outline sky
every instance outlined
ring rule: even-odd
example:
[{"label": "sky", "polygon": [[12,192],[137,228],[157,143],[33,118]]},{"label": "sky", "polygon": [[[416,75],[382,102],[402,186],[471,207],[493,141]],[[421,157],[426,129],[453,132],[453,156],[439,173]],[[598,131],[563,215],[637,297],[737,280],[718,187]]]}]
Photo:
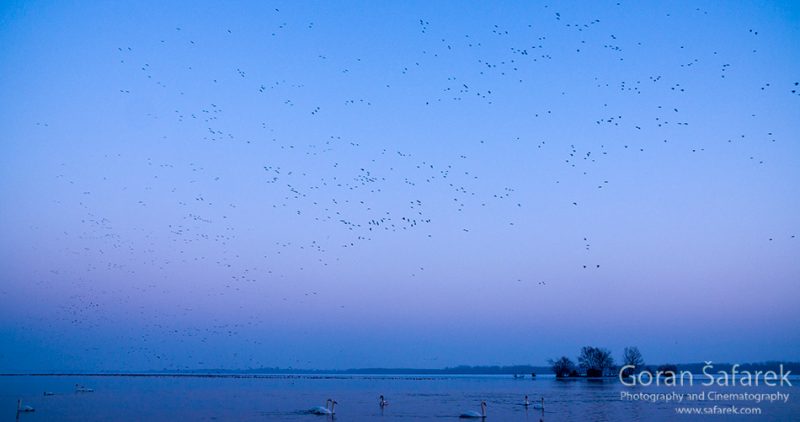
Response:
[{"label": "sky", "polygon": [[575,355],[585,344],[609,348],[619,361],[625,346],[638,346],[647,362],[800,360],[800,317],[796,305],[800,282],[800,6],[794,2],[92,2],[5,1],[0,10],[0,371],[81,371],[281,368],[440,367],[459,365],[546,364],[547,359]]}]

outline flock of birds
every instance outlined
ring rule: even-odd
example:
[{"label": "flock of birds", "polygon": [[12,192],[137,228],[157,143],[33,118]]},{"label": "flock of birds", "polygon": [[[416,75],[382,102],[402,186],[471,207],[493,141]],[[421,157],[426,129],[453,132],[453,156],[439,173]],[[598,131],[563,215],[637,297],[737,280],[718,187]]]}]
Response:
[{"label": "flock of birds", "polygon": [[[29,413],[35,412],[36,409],[30,405],[24,404],[22,400],[18,398],[17,404],[16,415],[16,419],[19,420],[20,414]],[[75,393],[91,393],[95,390],[80,384],[75,384]],[[45,396],[53,396],[57,394],[50,391],[46,391],[42,394]]]},{"label": "flock of birds", "polygon": [[[335,406],[338,402],[329,398],[326,402],[325,406],[317,406],[308,410],[307,413],[315,415],[335,415]],[[459,418],[468,419],[485,419],[487,416],[487,405],[486,401],[480,401],[480,411],[471,410],[463,412],[459,416]],[[544,397],[542,397],[539,404],[532,404],[529,399],[529,395],[525,395],[522,403],[520,404],[526,409],[531,408],[544,411]],[[378,404],[382,411],[390,403],[385,399],[384,395],[380,395]]]},{"label": "flock of birds", "polygon": [[[134,122],[130,137],[143,137],[141,149],[108,142],[89,161],[64,161],[57,171],[54,200],[61,219],[49,235],[66,249],[41,278],[40,285],[70,285],[57,314],[37,321],[58,336],[65,323],[80,331],[101,328],[110,309],[129,308],[141,325],[138,330],[116,334],[142,366],[177,369],[230,365],[258,367],[260,353],[235,352],[210,363],[197,352],[222,339],[242,339],[253,350],[268,350],[271,344],[260,335],[265,325],[263,306],[282,309],[324,306],[340,312],[347,305],[322,299],[337,286],[307,280],[326,279],[364,261],[370,250],[399,244],[397,256],[384,258],[408,283],[436,282],[441,278],[411,245],[426,253],[436,250],[438,238],[487,250],[504,247],[510,256],[521,250],[543,251],[562,240],[537,239],[538,233],[552,225],[545,214],[562,216],[581,229],[567,240],[572,245],[565,269],[588,281],[608,268],[595,240],[604,222],[592,214],[593,205],[612,199],[627,176],[617,172],[643,162],[701,160],[734,162],[752,172],[770,165],[771,149],[792,134],[765,127],[756,113],[741,117],[711,140],[691,131],[704,124],[693,102],[707,98],[705,88],[721,94],[743,81],[737,72],[748,62],[757,62],[764,31],[742,28],[740,45],[716,46],[637,38],[597,17],[575,17],[546,5],[532,13],[532,23],[502,22],[450,29],[432,17],[414,21],[406,43],[389,57],[355,49],[324,51],[314,45],[325,38],[320,22],[298,22],[277,8],[264,18],[262,38],[253,39],[253,30],[222,25],[207,31],[185,25],[113,48],[115,93],[130,112],[123,116]],[[508,285],[529,295],[558,283],[523,266],[504,270]],[[739,87],[762,102],[797,94],[798,81],[758,81],[757,87]],[[223,302],[235,319],[216,312],[206,324],[183,323],[204,312],[203,301]],[[693,26],[709,23],[707,10],[687,11]],[[647,64],[655,45],[663,41],[662,65]],[[506,235],[507,246],[485,245],[483,235]],[[37,122],[39,130],[56,131],[55,122]],[[436,144],[451,128],[460,137]],[[170,349],[176,342],[186,344],[187,354]],[[795,239],[788,233],[763,236],[770,239]],[[294,366],[313,364],[309,358],[298,358]],[[176,288],[173,279],[196,279]],[[141,298],[171,298],[163,304]],[[259,297],[258,305],[245,305],[250,297]],[[157,106],[136,106],[156,99]],[[88,345],[89,356],[100,346]],[[562,69],[583,69],[574,75]]]},{"label": "flock of birds", "polygon": [[[324,406],[316,406],[309,409],[304,413],[313,415],[334,416],[336,412],[336,406],[339,402],[328,397]],[[470,419],[485,419],[487,416],[487,405],[486,401],[480,401],[480,411],[471,410],[460,413],[459,418]],[[544,413],[544,397],[541,397],[540,402],[537,404],[531,402],[527,394],[520,405],[526,409],[530,408],[540,410]],[[28,413],[35,412],[35,408],[29,405],[23,403],[21,399],[17,403],[16,415],[18,420],[21,413]],[[94,390],[79,384],[75,384],[75,393],[85,393],[94,392]],[[383,411],[385,407],[389,405],[389,402],[384,395],[380,395],[378,401],[379,408]],[[49,397],[56,394],[52,392],[45,392],[44,395]]]}]

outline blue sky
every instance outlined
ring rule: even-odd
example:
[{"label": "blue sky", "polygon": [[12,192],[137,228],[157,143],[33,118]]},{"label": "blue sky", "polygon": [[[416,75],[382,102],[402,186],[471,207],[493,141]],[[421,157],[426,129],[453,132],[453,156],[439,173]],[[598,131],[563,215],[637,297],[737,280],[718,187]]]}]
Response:
[{"label": "blue sky", "polygon": [[461,364],[539,364],[590,343],[621,353],[624,346],[638,345],[649,361],[800,359],[794,299],[800,291],[799,151],[800,115],[799,7],[791,2],[561,3],[365,2],[203,3],[5,2],[0,11],[0,124],[5,129],[0,146],[0,370],[243,368],[266,366],[333,368],[381,366],[437,367]]}]

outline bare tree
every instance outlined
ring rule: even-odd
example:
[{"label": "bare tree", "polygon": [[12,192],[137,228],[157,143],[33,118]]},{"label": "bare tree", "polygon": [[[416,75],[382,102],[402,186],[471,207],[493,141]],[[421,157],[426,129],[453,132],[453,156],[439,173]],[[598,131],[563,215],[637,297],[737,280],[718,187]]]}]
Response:
[{"label": "bare tree", "polygon": [[644,367],[645,363],[641,354],[638,347],[633,346],[624,348],[623,357],[623,366],[631,366],[634,368],[626,368],[623,372],[622,376],[628,376],[635,372],[638,369]]},{"label": "bare tree", "polygon": [[607,370],[613,369],[614,363],[610,350],[588,346],[582,348],[578,361],[581,368],[585,370],[586,375],[590,377],[596,377],[603,376]]},{"label": "bare tree", "polygon": [[555,361],[550,358],[549,362],[553,371],[557,378],[561,378],[568,377],[575,369],[575,365],[567,356],[563,356]]}]

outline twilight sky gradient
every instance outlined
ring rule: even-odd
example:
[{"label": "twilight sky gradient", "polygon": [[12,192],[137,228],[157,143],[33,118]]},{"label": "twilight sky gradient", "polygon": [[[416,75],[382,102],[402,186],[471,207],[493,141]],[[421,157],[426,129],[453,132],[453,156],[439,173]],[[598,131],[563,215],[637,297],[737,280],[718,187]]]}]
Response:
[{"label": "twilight sky gradient", "polygon": [[577,2],[573,3],[357,2],[230,3],[5,1],[0,14],[0,371],[293,367],[337,368],[383,366],[434,367],[462,364],[544,364],[547,358],[575,354],[582,345],[608,346],[618,359],[624,346],[638,345],[648,362],[800,360],[800,236],[800,15],[798,2]]}]

